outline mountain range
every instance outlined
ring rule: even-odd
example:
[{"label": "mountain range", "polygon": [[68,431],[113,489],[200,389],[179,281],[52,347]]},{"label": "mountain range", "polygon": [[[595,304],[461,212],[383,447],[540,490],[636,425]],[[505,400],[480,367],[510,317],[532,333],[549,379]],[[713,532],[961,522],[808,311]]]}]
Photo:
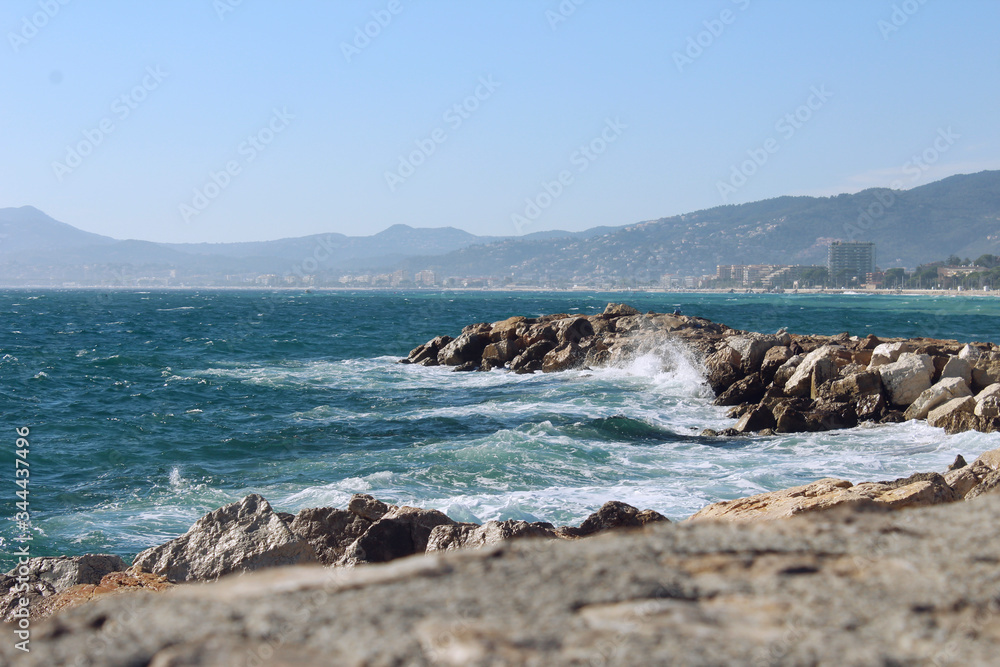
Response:
[{"label": "mountain range", "polygon": [[880,267],[912,267],[952,255],[975,258],[983,254],[1000,254],[1000,170],[958,175],[908,190],[872,189],[829,197],[788,196],[738,205],[730,205],[617,227],[599,227],[581,232],[548,231],[517,237],[484,237],[451,227],[416,229],[400,223],[372,236],[350,236],[334,233],[258,242],[178,244],[116,239],[87,232],[53,219],[32,206],[0,209],[0,285],[126,285],[139,284],[234,285],[259,282],[258,276],[267,276],[267,284],[336,284],[341,275],[401,271],[406,275],[428,269],[440,277],[495,278],[522,283],[570,282],[594,285],[626,281],[630,284],[656,283],[662,274],[695,275],[714,273],[717,264],[824,264],[830,240],[875,241]]}]

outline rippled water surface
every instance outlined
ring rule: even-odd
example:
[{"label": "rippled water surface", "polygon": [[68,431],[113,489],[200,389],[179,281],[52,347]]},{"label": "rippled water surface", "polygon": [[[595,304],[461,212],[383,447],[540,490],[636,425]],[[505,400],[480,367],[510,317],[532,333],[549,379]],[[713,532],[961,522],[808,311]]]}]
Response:
[{"label": "rippled water surface", "polygon": [[[33,555],[113,552],[127,556],[184,532],[199,515],[251,492],[261,492],[279,511],[345,503],[351,493],[367,492],[387,501],[441,509],[456,519],[482,521],[499,517],[576,523],[606,500],[618,499],[680,519],[710,502],[838,475],[858,482],[944,468],[958,452],[968,456],[1000,446],[998,434],[946,435],[919,422],[837,432],[724,440],[700,438],[700,430],[730,425],[685,353],[671,346],[617,368],[549,374],[459,373],[394,363],[416,345],[438,334],[456,335],[466,323],[556,312],[599,313],[608,301],[624,301],[644,310],[681,311],[750,330],[941,337],[999,342],[1000,306],[994,298],[816,295],[522,293],[389,293],[0,291],[0,403],[10,452],[14,449],[15,427],[31,427],[30,496],[34,525]],[[15,513],[13,454],[9,455],[7,516]],[[7,520],[0,534],[10,544],[15,526]]]}]

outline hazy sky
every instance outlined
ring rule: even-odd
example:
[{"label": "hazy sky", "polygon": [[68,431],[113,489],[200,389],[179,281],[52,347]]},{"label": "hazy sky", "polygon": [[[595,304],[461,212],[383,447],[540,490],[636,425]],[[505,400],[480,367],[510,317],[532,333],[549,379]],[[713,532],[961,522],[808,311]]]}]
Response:
[{"label": "hazy sky", "polygon": [[564,0],[468,2],[381,0],[360,2],[249,0],[4,0],[0,8],[0,124],[0,207],[32,205],[76,227],[116,237],[178,242],[262,240],[324,232],[369,235],[397,223],[428,227],[452,225],[483,236],[619,225],[717,206],[791,194],[832,194],[875,186],[913,187],[953,174],[1000,168],[1000,50],[997,46],[1000,2],[985,0],[692,1]]}]

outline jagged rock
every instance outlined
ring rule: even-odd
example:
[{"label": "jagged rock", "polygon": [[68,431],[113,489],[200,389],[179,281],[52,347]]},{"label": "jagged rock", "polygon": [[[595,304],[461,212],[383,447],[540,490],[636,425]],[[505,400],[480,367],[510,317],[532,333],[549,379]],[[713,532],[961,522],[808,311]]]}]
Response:
[{"label": "jagged rock", "polygon": [[470,548],[479,548],[508,540],[524,538],[543,538],[554,539],[558,537],[552,525],[547,523],[532,523],[516,520],[507,520],[503,521],[489,521],[482,525],[463,523],[435,526],[428,537],[426,552],[443,551]]},{"label": "jagged rock", "polygon": [[488,362],[495,367],[501,367],[508,362],[512,360],[526,349],[523,344],[518,338],[506,338],[499,341],[487,345],[483,352],[482,359],[484,362]]},{"label": "jagged rock", "polygon": [[137,555],[132,565],[141,570],[166,577],[170,582],[200,581],[213,580],[230,573],[251,571],[264,568],[316,562],[316,555],[308,542],[295,535],[264,498],[257,494],[251,494],[239,501],[218,509],[202,517],[183,535],[162,545],[148,549]]},{"label": "jagged rock", "polygon": [[595,336],[602,336],[614,333],[615,329],[614,328],[613,320],[605,317],[603,314],[588,316],[588,319],[591,323]]},{"label": "jagged rock", "polygon": [[79,584],[67,589],[60,593],[45,599],[32,611],[37,613],[37,617],[47,617],[82,605],[104,596],[140,591],[151,592],[161,592],[173,587],[166,577],[139,571],[134,568],[129,568],[124,571],[118,571],[107,574],[96,584]]},{"label": "jagged rock", "polygon": [[584,357],[578,345],[572,342],[564,342],[546,354],[542,361],[542,371],[547,373],[566,370],[577,367],[581,365]]},{"label": "jagged rock", "polygon": [[878,366],[882,381],[891,403],[901,408],[908,406],[919,397],[922,392],[930,388],[933,369],[931,358],[927,355],[919,355],[904,351],[896,361]]},{"label": "jagged rock", "polygon": [[433,366],[438,365],[437,357],[441,349],[451,343],[453,339],[449,336],[439,336],[426,343],[412,350],[406,360],[408,363],[417,364],[425,366]]},{"label": "jagged rock", "polygon": [[602,315],[608,318],[637,315],[640,314],[638,310],[625,304],[620,304],[608,303]]},{"label": "jagged rock", "polygon": [[762,379],[766,382],[772,382],[778,369],[793,357],[790,347],[786,346],[775,346],[767,350],[761,363],[760,372]]},{"label": "jagged rock", "polygon": [[808,409],[810,402],[808,399],[794,399],[780,402],[773,407],[772,411],[776,421],[775,431],[779,433],[789,433],[804,432],[809,430],[809,424],[803,411]]},{"label": "jagged rock", "polygon": [[738,353],[741,359],[741,369],[744,374],[750,374],[760,370],[763,361],[768,350],[781,344],[782,338],[775,335],[770,335],[752,333],[745,335],[730,336],[727,340],[727,345]]},{"label": "jagged rock", "polygon": [[763,397],[766,390],[766,386],[758,374],[754,373],[734,383],[730,386],[713,401],[713,405],[724,406],[730,406],[745,403],[754,403],[760,401]]},{"label": "jagged rock", "polygon": [[[104,575],[126,569],[127,565],[119,556],[103,554],[97,555],[89,554],[75,557],[41,557],[31,558],[23,565],[14,568],[4,575],[0,575],[0,620],[7,622],[12,621],[12,613],[18,608],[20,598],[24,597],[30,601],[29,610],[31,617],[43,616],[42,601],[57,595],[77,585],[99,583]],[[18,582],[17,577],[27,577],[26,581]],[[21,590],[22,583],[27,585],[27,590]],[[18,587],[18,592],[10,592],[14,587]]]},{"label": "jagged rock", "polygon": [[974,387],[981,389],[995,383],[1000,383],[1000,360],[996,359],[988,359],[984,354],[976,363],[972,370]]},{"label": "jagged rock", "polygon": [[947,360],[941,372],[940,379],[949,378],[960,378],[964,381],[966,385],[971,386],[972,382],[972,365],[967,361],[957,356],[950,356]]},{"label": "jagged rock", "polygon": [[961,377],[945,377],[937,383],[921,393],[913,403],[904,411],[904,417],[908,420],[926,418],[931,410],[944,404],[951,400],[973,395],[967,384]]},{"label": "jagged rock", "polygon": [[965,500],[971,500],[980,496],[986,493],[995,493],[1000,487],[1000,471],[991,471],[983,477],[981,481],[965,495]]},{"label": "jagged rock", "polygon": [[478,370],[481,367],[479,362],[471,360],[452,367],[452,372],[470,372]]},{"label": "jagged rock", "polygon": [[578,343],[583,339],[594,335],[594,331],[592,325],[586,317],[568,317],[561,320],[557,323],[556,330],[557,343]]},{"label": "jagged rock", "polygon": [[614,320],[615,329],[617,333],[632,333],[651,326],[651,324],[644,315],[639,314],[635,315],[628,315],[622,316]]},{"label": "jagged rock", "polygon": [[882,342],[873,334],[869,334],[864,338],[859,340],[855,345],[855,349],[860,351],[863,350],[872,351],[878,347]]},{"label": "jagged rock", "polygon": [[810,379],[810,385],[809,396],[814,399],[819,397],[823,393],[824,387],[833,381],[837,376],[837,365],[835,361],[827,358],[818,359],[814,365]]},{"label": "jagged rock", "polygon": [[977,404],[974,410],[974,414],[979,417],[991,419],[1000,416],[1000,383],[995,383],[988,386],[978,393],[975,398]]},{"label": "jagged rock", "polygon": [[982,354],[981,350],[977,347],[967,344],[959,351],[958,357],[969,362],[971,364],[975,364]]},{"label": "jagged rock", "polygon": [[944,478],[947,484],[951,487],[958,498],[965,498],[972,489],[979,484],[980,478],[976,475],[971,466],[966,466],[961,468],[950,470],[944,474]]},{"label": "jagged rock", "polygon": [[482,356],[483,350],[489,342],[489,336],[483,333],[473,332],[465,332],[442,348],[438,353],[437,360],[439,365],[457,366],[472,361],[478,363]]},{"label": "jagged rock", "polygon": [[778,368],[774,375],[773,382],[776,386],[783,388],[794,374],[799,366],[805,358],[805,354],[795,354],[785,363]]},{"label": "jagged rock", "polygon": [[947,428],[948,425],[954,423],[957,416],[962,414],[966,414],[974,418],[974,410],[976,406],[976,402],[974,398],[970,396],[952,399],[942,405],[931,410],[927,416],[927,423],[932,426]]},{"label": "jagged rock", "polygon": [[811,393],[813,372],[817,364],[823,360],[824,373],[829,373],[829,363],[834,363],[838,352],[844,348],[834,345],[824,345],[808,353],[803,360],[799,363],[791,377],[785,382],[783,389],[788,396],[804,396]]},{"label": "jagged rock", "polygon": [[707,371],[707,381],[709,385],[716,394],[720,394],[742,377],[740,372],[741,360],[739,353],[727,346],[723,346],[721,349],[707,356],[704,363]]},{"label": "jagged rock", "polygon": [[849,402],[843,401],[834,401],[822,398],[815,400],[804,416],[806,421],[808,431],[823,431],[856,427],[858,421],[858,417],[853,405]]},{"label": "jagged rock", "polygon": [[387,513],[397,507],[389,505],[379,500],[368,494],[354,494],[350,499],[348,503],[348,511],[370,522],[376,521],[380,519]]},{"label": "jagged rock", "polygon": [[776,427],[777,423],[772,412],[768,408],[761,406],[751,406],[742,416],[737,423],[734,428],[737,432],[741,433],[758,432],[767,429],[772,429]]},{"label": "jagged rock", "polygon": [[625,528],[638,528],[650,523],[669,522],[665,517],[651,510],[640,511],[635,507],[619,501],[607,501],[597,511],[586,518],[579,527],[569,527],[565,526],[558,529],[558,533],[571,537],[584,537],[609,530]]},{"label": "jagged rock", "polygon": [[374,520],[365,518],[352,511],[332,508],[310,508],[301,510],[288,525],[292,532],[310,544],[316,555],[318,562],[324,565],[333,565],[342,558],[347,547],[365,532]]},{"label": "jagged rock", "polygon": [[651,324],[656,328],[663,331],[670,332],[678,331],[689,327],[689,319],[683,316],[677,316],[666,314],[659,314],[650,318]]},{"label": "jagged rock", "polygon": [[339,565],[352,566],[364,563],[381,563],[426,551],[429,536],[434,527],[441,525],[455,525],[454,521],[439,511],[403,506],[391,510],[369,526],[368,530],[346,548]]},{"label": "jagged rock", "polygon": [[495,323],[491,326],[490,335],[490,342],[495,343],[505,340],[516,339],[524,333],[531,322],[526,318],[522,316],[515,316]]},{"label": "jagged rock", "polygon": [[907,342],[896,342],[892,343],[884,343],[879,345],[874,348],[870,365],[871,369],[897,361],[902,354],[913,350],[913,346]]},{"label": "jagged rock", "polygon": [[956,499],[955,493],[940,474],[933,478],[915,481],[901,480],[891,483],[869,482],[853,485],[849,481],[832,478],[825,478],[807,485],[711,504],[690,517],[687,521],[717,520],[745,522],[788,518],[800,514],[827,510],[839,507],[858,509],[869,507],[881,507],[895,509],[924,506],[951,502]]}]

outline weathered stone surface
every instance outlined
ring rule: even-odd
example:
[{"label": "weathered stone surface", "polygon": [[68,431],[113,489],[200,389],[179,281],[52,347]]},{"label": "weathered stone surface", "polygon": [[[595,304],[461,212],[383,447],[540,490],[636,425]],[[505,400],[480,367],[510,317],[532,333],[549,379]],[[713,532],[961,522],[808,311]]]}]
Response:
[{"label": "weathered stone surface", "polygon": [[973,469],[981,468],[990,471],[995,471],[1000,470],[1000,448],[984,452],[975,459],[971,465]]},{"label": "weathered stone surface", "polygon": [[995,383],[988,386],[978,393],[975,398],[977,404],[974,410],[974,414],[980,417],[993,418],[1000,416],[1000,383]]},{"label": "weathered stone surface", "polygon": [[530,323],[527,318],[520,316],[515,316],[495,323],[491,326],[490,335],[490,341],[495,343],[503,340],[516,339],[524,333]]},{"label": "weathered stone surface", "polygon": [[778,336],[752,333],[751,334],[732,336],[727,339],[727,345],[733,349],[740,355],[742,370],[745,374],[754,373],[760,369],[766,353],[772,348],[779,345],[781,341]]},{"label": "weathered stone surface", "polygon": [[501,367],[505,364],[513,359],[525,350],[523,343],[518,338],[508,338],[487,345],[483,352],[482,359],[489,362],[496,367]]},{"label": "weathered stone surface", "polygon": [[996,493],[1000,486],[1000,471],[994,470],[985,475],[976,486],[971,489],[965,495],[965,500],[970,500],[977,498],[985,493]]},{"label": "weathered stone surface", "polygon": [[966,385],[971,386],[972,382],[972,365],[967,361],[957,356],[947,357],[947,361],[944,366],[941,373],[941,379],[954,377],[962,379]]},{"label": "weathered stone surface", "polygon": [[966,413],[972,416],[977,403],[974,398],[970,396],[953,399],[930,411],[927,416],[927,423],[932,426],[940,427],[944,427],[946,421],[955,413]]},{"label": "weathered stone surface", "polygon": [[517,372],[528,371],[541,370],[544,356],[555,347],[555,343],[547,340],[542,340],[529,346],[519,355],[510,362],[510,369]]},{"label": "weathered stone surface", "polygon": [[896,509],[931,505],[954,501],[958,496],[941,475],[934,474],[928,479],[913,481],[909,479],[886,483],[868,482],[852,485],[849,481],[830,478],[822,479],[807,485],[716,503],[706,507],[690,517],[687,521],[717,520],[741,522],[749,522],[788,518],[796,515],[845,507],[854,509],[880,507]]},{"label": "weathered stone surface", "polygon": [[761,406],[752,406],[739,420],[733,428],[738,432],[743,433],[758,432],[767,429],[772,429],[776,427],[777,423],[772,412],[768,408]]},{"label": "weathered stone surface", "polygon": [[570,342],[563,342],[546,354],[542,361],[542,368],[543,372],[556,372],[570,369],[582,365],[584,356],[576,343]]},{"label": "weathered stone surface", "polygon": [[253,493],[239,501],[218,509],[202,517],[183,535],[165,544],[142,551],[133,562],[133,567],[153,574],[166,576],[171,582],[202,581],[213,580],[230,573],[252,571],[264,568],[317,562],[311,545],[293,533],[262,496]]},{"label": "weathered stone surface", "polygon": [[324,565],[333,565],[342,558],[347,547],[365,532],[373,522],[351,511],[332,508],[310,508],[301,510],[288,525],[291,531],[300,538],[308,542],[315,552],[318,562]]},{"label": "weathered stone surface", "polygon": [[729,406],[738,405],[742,403],[758,402],[762,399],[766,390],[766,386],[758,373],[754,373],[732,384],[713,401],[713,405],[724,406]]},{"label": "weathered stone surface", "polygon": [[973,383],[977,389],[984,388],[995,383],[1000,383],[1000,359],[988,358],[984,354],[976,363],[972,370],[973,377]]},{"label": "weathered stone surface", "polygon": [[807,426],[805,430],[812,431],[822,431],[851,428],[857,425],[858,419],[854,406],[848,401],[835,401],[822,398],[813,402],[805,413],[805,417]]},{"label": "weathered stone surface", "polygon": [[463,523],[435,526],[428,537],[426,552],[453,550],[468,548],[480,548],[508,540],[526,538],[541,538],[554,539],[559,537],[550,523],[532,523],[516,520],[507,520],[503,521],[489,521],[482,525]]},{"label": "weathered stone surface", "polygon": [[919,397],[921,393],[930,387],[933,370],[933,364],[929,355],[920,355],[903,352],[896,361],[878,366],[882,381],[889,399],[892,404],[901,408],[907,407]]},{"label": "weathered stone surface", "polygon": [[608,501],[595,512],[586,518],[579,527],[559,527],[559,533],[571,537],[584,537],[610,530],[625,528],[639,528],[649,523],[668,522],[667,518],[650,510],[640,512],[637,508],[619,501]]},{"label": "weathered stone surface", "polygon": [[[22,566],[16,567],[4,575],[0,575],[0,620],[7,622],[12,620],[11,614],[16,610],[22,597],[30,600],[29,611],[33,618],[43,615],[42,601],[55,596],[79,584],[98,584],[104,575],[126,569],[127,565],[118,555],[89,555],[69,557],[41,557],[31,558]],[[18,592],[10,592],[15,586]]]},{"label": "weathered stone surface", "polygon": [[973,488],[979,484],[980,480],[973,470],[971,466],[966,466],[961,468],[949,471],[944,474],[944,478],[946,482],[954,491],[958,498],[964,498]]},{"label": "weathered stone surface", "polygon": [[965,380],[960,377],[945,377],[937,383],[921,393],[905,411],[904,416],[907,420],[916,419],[924,419],[932,409],[936,408],[954,399],[973,395]]},{"label": "weathered stone surface", "polygon": [[742,377],[740,369],[741,359],[738,352],[727,346],[723,346],[721,349],[707,356],[705,360],[705,365],[707,372],[707,382],[716,394],[720,394]]},{"label": "weathered stone surface", "polygon": [[454,525],[454,521],[439,511],[403,506],[391,510],[370,526],[367,531],[345,549],[344,555],[338,564],[345,566],[353,566],[365,563],[381,563],[426,551],[429,536],[434,527],[441,525]]},{"label": "weathered stone surface", "polygon": [[488,334],[466,332],[440,349],[437,359],[439,365],[457,366],[471,361],[479,363],[484,349],[489,342]]},{"label": "weathered stone surface", "polygon": [[380,519],[387,513],[396,507],[385,503],[368,494],[354,494],[350,499],[348,503],[348,511],[370,522],[376,521]]},{"label": "weathered stone surface", "polygon": [[776,346],[768,349],[764,356],[760,369],[761,378],[768,382],[772,381],[778,369],[794,356],[789,346]]},{"label": "weathered stone surface", "polygon": [[586,317],[568,317],[561,320],[557,323],[556,332],[557,342],[562,343],[578,343],[583,339],[593,335],[594,331],[592,325]]},{"label": "weathered stone surface", "polygon": [[785,363],[778,368],[774,375],[773,382],[776,386],[784,388],[788,381],[795,373],[798,367],[805,358],[805,354],[796,354]]},{"label": "weathered stone surface", "polygon": [[870,364],[871,368],[875,368],[897,361],[901,354],[913,351],[913,346],[907,342],[895,342],[893,343],[884,343],[879,345],[874,348]]},{"label": "weathered stone surface", "polygon": [[439,336],[424,344],[412,350],[406,360],[409,363],[418,364],[426,366],[433,366],[438,364],[437,359],[439,351],[454,340],[449,336]]},{"label": "weathered stone surface", "polygon": [[106,574],[97,584],[82,584],[71,587],[60,593],[43,600],[34,611],[38,617],[46,617],[85,604],[103,596],[139,592],[162,592],[174,586],[163,576],[155,575],[131,569]]},{"label": "weathered stone surface", "polygon": [[73,664],[218,666],[232,664],[317,665],[666,665],[990,665],[1000,651],[1000,638],[993,625],[1000,572],[996,565],[1000,536],[990,529],[1000,511],[998,494],[987,494],[969,502],[895,512],[834,512],[750,525],[704,522],[658,526],[649,530],[576,541],[517,541],[483,549],[430,555],[380,566],[353,569],[285,568],[233,578],[206,586],[178,587],[161,595],[109,596],[32,627],[31,654],[16,651],[11,641],[0,642],[0,662],[36,667]]},{"label": "weathered stone surface", "polygon": [[620,304],[608,303],[603,313],[605,317],[610,318],[625,316],[639,315],[639,311],[633,307],[625,304]]},{"label": "weathered stone surface", "polygon": [[807,354],[784,385],[784,392],[790,396],[806,396],[811,392],[813,372],[817,364],[822,360],[827,372],[829,371],[828,363],[835,363],[836,356],[842,347],[835,345],[824,345]]}]

